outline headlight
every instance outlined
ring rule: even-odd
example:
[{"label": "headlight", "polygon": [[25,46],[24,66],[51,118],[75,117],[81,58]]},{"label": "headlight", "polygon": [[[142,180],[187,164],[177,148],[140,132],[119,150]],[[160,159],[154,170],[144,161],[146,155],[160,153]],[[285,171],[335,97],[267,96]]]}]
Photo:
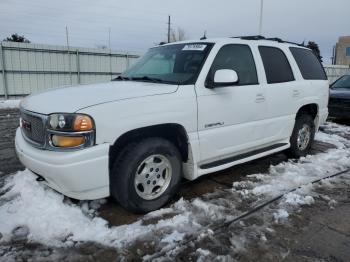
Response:
[{"label": "headlight", "polygon": [[79,131],[86,131],[93,130],[94,128],[94,124],[92,119],[90,116],[81,114],[53,114],[49,116],[49,128],[53,130],[62,131],[72,131],[70,132]]},{"label": "headlight", "polygon": [[60,113],[56,114],[50,114],[48,121],[48,128],[49,140],[51,147],[56,148],[81,148],[91,146],[94,144],[95,134],[95,128],[93,119],[90,116],[82,114],[75,114]]}]

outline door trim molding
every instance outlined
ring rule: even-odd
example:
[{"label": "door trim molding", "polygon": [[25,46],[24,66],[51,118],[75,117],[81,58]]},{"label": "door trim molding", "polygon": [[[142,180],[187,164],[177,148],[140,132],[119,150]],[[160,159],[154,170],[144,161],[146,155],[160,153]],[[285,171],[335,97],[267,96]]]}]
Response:
[{"label": "door trim molding", "polygon": [[258,149],[248,152],[237,155],[230,157],[218,160],[200,165],[200,168],[203,169],[208,169],[212,168],[226,164],[240,160],[256,155],[269,151],[288,145],[288,143],[278,143],[276,144]]}]

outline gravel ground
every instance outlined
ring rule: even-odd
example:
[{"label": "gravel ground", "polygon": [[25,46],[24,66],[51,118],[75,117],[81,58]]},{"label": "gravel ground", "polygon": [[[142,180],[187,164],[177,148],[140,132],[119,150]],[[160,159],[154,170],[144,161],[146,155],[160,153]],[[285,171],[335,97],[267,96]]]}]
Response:
[{"label": "gravel ground", "polygon": [[[316,190],[334,200],[336,204],[331,206],[326,199],[317,198],[313,205],[304,207],[289,217],[289,223],[271,225],[271,232],[263,237],[265,241],[261,241],[261,237],[249,229],[262,224],[263,211],[258,212],[244,220],[239,226],[233,225],[218,231],[215,238],[207,237],[190,242],[187,247],[178,252],[175,257],[177,261],[191,260],[212,261],[216,259],[222,261],[232,261],[236,260],[247,261],[257,260],[262,261],[350,261],[350,207],[350,190],[348,184],[340,181],[331,188],[320,188]],[[80,242],[69,248],[48,247],[37,243],[29,242],[27,238],[28,233],[25,228],[18,228],[10,242],[2,242],[0,248],[0,260],[26,260],[85,261],[109,261],[124,258],[128,261],[139,260],[146,254],[152,252],[152,243],[147,243],[141,240],[134,243],[124,250],[119,250],[91,242]],[[227,190],[231,189],[233,182],[240,181],[248,175],[267,172],[270,166],[288,160],[282,152],[220,172],[212,174],[191,182],[184,181],[182,188],[173,202],[183,198],[188,200],[203,196],[210,198],[225,197]],[[18,125],[18,110],[0,110],[0,185],[4,184],[4,178],[23,168],[16,158],[13,144],[15,130]],[[107,220],[110,226],[129,224],[135,221],[145,219],[141,216],[129,213],[110,199],[98,209],[99,216]],[[238,234],[241,230],[250,241],[241,249],[233,249],[230,240],[233,234]],[[317,141],[313,147],[312,154],[319,154],[335,146]],[[156,223],[157,221],[147,220],[147,223]],[[248,202],[245,208],[249,208]]]}]

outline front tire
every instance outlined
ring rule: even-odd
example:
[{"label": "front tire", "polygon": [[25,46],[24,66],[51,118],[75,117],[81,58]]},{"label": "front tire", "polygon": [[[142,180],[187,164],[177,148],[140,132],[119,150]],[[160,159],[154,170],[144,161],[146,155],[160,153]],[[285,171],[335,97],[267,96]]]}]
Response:
[{"label": "front tire", "polygon": [[287,152],[289,156],[297,158],[305,156],[309,153],[314,139],[315,133],[315,126],[313,118],[309,115],[303,114],[296,118],[295,124],[292,135],[290,139],[290,147]]},{"label": "front tire", "polygon": [[167,203],[175,193],[180,183],[182,174],[182,165],[181,156],[178,150],[172,143],[165,139],[161,138],[147,138],[137,143],[133,143],[126,146],[114,163],[110,175],[110,185],[111,195],[125,208],[130,211],[138,213],[143,213],[158,209]]}]

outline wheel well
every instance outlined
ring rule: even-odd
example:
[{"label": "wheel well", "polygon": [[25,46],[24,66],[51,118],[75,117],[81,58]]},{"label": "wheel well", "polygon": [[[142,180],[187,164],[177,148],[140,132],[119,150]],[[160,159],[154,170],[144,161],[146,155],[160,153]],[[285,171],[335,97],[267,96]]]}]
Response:
[{"label": "wheel well", "polygon": [[296,115],[296,117],[297,117],[302,114],[306,114],[310,115],[315,119],[318,113],[318,108],[317,104],[308,104],[303,106],[298,110],[298,111]]},{"label": "wheel well", "polygon": [[136,142],[149,137],[161,137],[166,139],[173,143],[178,149],[181,154],[183,160],[185,163],[188,159],[188,137],[186,131],[182,125],[176,124],[159,124],[161,125],[156,125],[137,129],[129,131],[120,136],[110,148],[109,153],[109,167],[110,169],[114,161],[123,148],[132,141]]}]

